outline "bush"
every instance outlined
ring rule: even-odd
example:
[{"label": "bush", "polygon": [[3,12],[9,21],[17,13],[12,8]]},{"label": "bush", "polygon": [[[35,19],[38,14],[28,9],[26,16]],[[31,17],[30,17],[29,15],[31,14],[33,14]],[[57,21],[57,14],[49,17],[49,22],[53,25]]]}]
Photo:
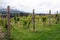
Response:
[{"label": "bush", "polygon": [[27,28],[27,21],[25,20],[23,20],[23,27],[26,28]]},{"label": "bush", "polygon": [[43,16],[42,19],[43,22],[46,22],[47,17],[45,16]]},{"label": "bush", "polygon": [[3,21],[1,19],[0,21],[0,25],[3,25]]},{"label": "bush", "polygon": [[7,31],[8,27],[7,23],[5,23],[4,27]]},{"label": "bush", "polygon": [[35,16],[36,19],[39,19],[41,17],[39,16]]},{"label": "bush", "polygon": [[16,17],[14,17],[15,23],[17,23]]},{"label": "bush", "polygon": [[32,17],[30,14],[27,18],[27,22],[29,23],[31,21]]},{"label": "bush", "polygon": [[17,21],[19,21],[19,18],[17,18]]},{"label": "bush", "polygon": [[27,23],[27,20],[25,19],[22,20],[23,22],[24,27]]}]

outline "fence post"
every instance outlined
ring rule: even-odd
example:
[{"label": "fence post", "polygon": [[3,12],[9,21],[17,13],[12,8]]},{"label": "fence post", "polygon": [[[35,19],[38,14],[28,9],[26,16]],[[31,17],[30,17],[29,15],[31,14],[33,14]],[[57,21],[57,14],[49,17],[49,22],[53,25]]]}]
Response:
[{"label": "fence post", "polygon": [[55,17],[56,17],[56,24],[57,24],[59,20],[58,11],[57,12],[57,13]]},{"label": "fence post", "polygon": [[7,30],[8,40],[10,40],[10,6],[7,6],[7,21],[8,29]]},{"label": "fence post", "polygon": [[49,10],[49,25],[51,25],[51,10]]},{"label": "fence post", "polygon": [[35,10],[33,8],[33,14],[32,18],[33,22],[33,31],[35,31]]}]

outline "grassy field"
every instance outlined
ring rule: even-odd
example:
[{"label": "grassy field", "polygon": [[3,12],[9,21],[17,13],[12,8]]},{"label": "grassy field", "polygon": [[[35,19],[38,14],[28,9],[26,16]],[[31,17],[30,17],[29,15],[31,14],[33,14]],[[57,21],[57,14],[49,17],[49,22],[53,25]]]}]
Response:
[{"label": "grassy field", "polygon": [[60,24],[55,24],[57,25],[48,26],[46,27],[42,26],[38,29],[41,29],[36,31],[37,32],[29,31],[20,27],[16,27],[18,26],[14,27],[16,28],[18,32],[16,32],[16,31],[12,29],[11,32],[11,38],[14,40],[60,40]]},{"label": "grassy field", "polygon": [[[35,26],[36,30],[37,31],[33,32],[33,27],[32,29],[33,26],[31,25],[33,25],[31,21],[30,28],[31,29],[27,29],[27,25],[29,24],[23,25],[25,20],[27,23],[28,21],[26,17],[21,17],[20,16],[19,21],[18,20],[16,24],[13,17],[12,19],[11,17],[11,40],[60,40],[60,22],[57,24],[55,24],[55,19],[53,17],[51,21],[52,23],[49,27],[48,23],[48,19],[47,18],[46,22],[44,26],[43,23],[41,19],[41,16],[39,19],[35,19],[36,21],[35,22]],[[6,19],[5,22],[6,24]],[[29,17],[29,19],[30,19],[30,18]]]},{"label": "grassy field", "polygon": [[[41,20],[36,22],[35,27],[36,27],[36,31],[34,32],[32,31],[32,23],[30,24],[30,29],[23,28],[27,26],[24,26],[22,24],[23,23],[22,21],[18,21],[18,23],[15,24],[14,21],[12,21],[12,27],[15,27],[11,29],[11,38],[12,38],[12,40],[60,40],[60,23],[57,24],[53,24],[54,22],[53,22],[51,26],[48,25],[48,22],[46,22],[46,25],[43,25],[42,21]],[[16,28],[14,29],[14,28]],[[17,29],[15,30],[15,29]],[[47,20],[48,21],[48,20]],[[54,20],[53,20],[54,21]]]}]

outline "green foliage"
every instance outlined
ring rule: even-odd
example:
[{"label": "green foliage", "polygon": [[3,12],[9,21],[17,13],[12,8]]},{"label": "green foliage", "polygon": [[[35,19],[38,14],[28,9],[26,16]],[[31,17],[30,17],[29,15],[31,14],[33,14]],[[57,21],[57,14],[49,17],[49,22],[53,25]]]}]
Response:
[{"label": "green foliage", "polygon": [[17,23],[17,19],[15,14],[14,20],[16,24]]},{"label": "green foliage", "polygon": [[[13,29],[10,30],[11,31],[11,37],[12,39],[11,40],[60,40],[60,23],[59,24],[53,24],[53,25],[51,25],[50,27],[48,25],[47,26],[42,26],[42,24],[41,24],[42,22],[48,22],[48,20],[47,20],[48,18],[46,16],[43,16],[43,17],[42,16],[39,17],[38,15],[37,17],[34,18],[39,19],[38,25],[37,23],[35,25],[37,31],[36,32],[32,32],[32,23],[30,22],[32,18],[32,16],[30,15],[27,17],[24,16],[19,18],[17,17],[15,18],[16,17],[12,18],[12,20],[11,20],[12,22],[11,22],[12,28],[14,27],[18,31],[18,33]],[[4,26],[7,29],[7,19],[5,17]],[[23,29],[23,27],[25,28],[25,27],[28,27],[26,26],[27,24],[31,24],[29,25],[30,27],[29,26],[30,30],[29,31],[27,29]],[[20,21],[17,24],[14,24],[15,21],[14,21],[16,19],[17,21]],[[53,21],[53,19],[55,19],[55,18],[52,18],[52,21]],[[36,20],[36,23],[38,20]],[[48,24],[48,23],[45,23],[45,24]],[[19,36],[17,36],[18,34]],[[38,18],[41,18],[41,19]],[[0,23],[1,23],[1,20]],[[41,20],[41,19],[43,19]],[[41,17],[42,17],[42,18]]]},{"label": "green foliage", "polygon": [[47,17],[45,16],[42,17],[42,22],[46,22]]},{"label": "green foliage", "polygon": [[35,18],[38,19],[41,17],[38,15],[36,15]]},{"label": "green foliage", "polygon": [[5,18],[4,21],[4,27],[7,31],[7,25],[8,27],[7,22],[7,18]]},{"label": "green foliage", "polygon": [[[50,27],[36,26],[38,27],[36,28],[40,27],[38,31],[34,32],[30,31],[29,33],[27,30],[22,29],[18,27],[15,27],[20,33],[15,32],[17,31],[12,30],[11,32],[11,36],[13,40],[60,40],[60,24],[56,25],[53,25]],[[57,27],[56,28],[56,26],[57,26]],[[19,29],[20,30],[18,30],[18,29]],[[43,29],[45,30],[42,30]],[[48,30],[47,31],[47,29],[48,29]],[[49,29],[50,29],[50,30],[49,31]],[[17,36],[18,35],[20,36]]]},{"label": "green foliage", "polygon": [[3,25],[3,22],[4,21],[0,20],[0,26]]},{"label": "green foliage", "polygon": [[7,27],[9,26],[6,24],[4,24],[4,28],[7,30],[9,29]]},{"label": "green foliage", "polygon": [[17,18],[17,21],[19,21],[19,18]]},{"label": "green foliage", "polygon": [[19,20],[19,17],[17,13],[16,13],[14,17],[15,22],[16,24]]},{"label": "green foliage", "polygon": [[55,15],[56,19],[56,25],[59,21],[59,17],[58,14]]},{"label": "green foliage", "polygon": [[24,27],[26,24],[27,26],[27,21],[25,19],[23,22]]}]

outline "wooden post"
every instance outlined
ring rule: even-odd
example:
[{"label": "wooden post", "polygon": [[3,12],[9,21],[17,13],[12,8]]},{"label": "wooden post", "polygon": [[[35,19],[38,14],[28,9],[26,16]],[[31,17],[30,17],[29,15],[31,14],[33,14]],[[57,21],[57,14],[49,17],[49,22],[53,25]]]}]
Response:
[{"label": "wooden post", "polygon": [[7,23],[8,27],[7,32],[8,36],[8,40],[10,40],[10,6],[7,6]]},{"label": "wooden post", "polygon": [[49,25],[51,25],[51,10],[49,10]]},{"label": "wooden post", "polygon": [[32,16],[33,24],[33,31],[35,31],[35,10],[33,8],[33,18]]},{"label": "wooden post", "polygon": [[57,24],[59,20],[58,12],[57,10],[56,19],[56,24]]}]

